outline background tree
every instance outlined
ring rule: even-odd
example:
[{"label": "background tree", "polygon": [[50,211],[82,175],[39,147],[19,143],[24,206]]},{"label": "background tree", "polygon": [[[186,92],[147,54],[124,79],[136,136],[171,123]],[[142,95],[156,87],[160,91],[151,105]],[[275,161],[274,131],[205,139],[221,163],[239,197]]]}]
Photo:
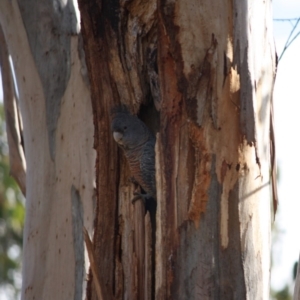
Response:
[{"label": "background tree", "polygon": [[[24,127],[24,142],[26,158],[26,217],[24,237],[23,299],[47,299],[82,298],[84,293],[83,224],[91,232],[93,216],[93,199],[94,159],[92,148],[92,102],[95,132],[94,145],[97,153],[96,168],[96,195],[94,247],[90,254],[95,260],[87,289],[87,299],[97,299],[96,286],[105,299],[212,299],[266,299],[269,293],[270,233],[271,218],[269,198],[270,108],[275,71],[275,53],[273,44],[269,1],[251,6],[247,2],[221,3],[217,1],[126,1],[79,1],[82,23],[82,34],[90,85],[88,81],[74,2],[5,0],[0,3],[0,21],[16,75],[20,109]],[[156,151],[157,208],[156,221],[151,223],[149,213],[141,201],[132,206],[131,201],[134,187],[128,180],[130,175],[127,163],[114,142],[110,131],[111,109],[121,103],[126,104],[132,113],[137,114],[157,136]]]},{"label": "background tree", "polygon": [[[274,29],[278,59],[278,71],[275,91],[274,95],[275,99],[275,109],[277,118],[277,124],[282,123],[282,118],[286,115],[280,104],[282,97],[280,90],[283,88],[289,90],[290,95],[284,94],[288,98],[292,95],[300,93],[292,88],[296,84],[292,81],[289,81],[289,86],[284,83],[285,72],[290,72],[295,64],[294,58],[298,55],[287,51],[290,47],[292,52],[297,47],[295,42],[299,36],[299,17],[293,18],[282,17],[290,14],[294,15],[295,7],[290,7],[290,11],[283,11],[279,0],[273,8],[273,13],[275,17],[273,20],[275,25]],[[280,255],[274,256],[272,267],[272,275],[273,281],[277,279],[277,283],[273,284],[271,290],[272,299],[292,299],[293,289],[294,289],[298,263],[294,263],[292,268],[291,261],[295,257],[293,253],[286,254],[291,248],[286,236],[294,236],[290,227],[289,227],[287,219],[294,219],[293,215],[286,211],[289,206],[290,208],[290,203],[287,202],[279,208],[279,215],[276,219],[273,229],[272,243],[273,247],[273,256],[281,247]],[[279,173],[291,174],[285,169],[289,162],[283,159],[285,146],[282,143],[283,132],[289,127],[289,123],[287,122],[279,129],[277,125],[277,142],[279,141],[277,149],[279,153],[278,159],[280,160]],[[289,179],[287,187],[286,180],[281,183],[281,193],[286,198],[291,198],[287,190],[293,195],[295,192],[288,187],[292,184]],[[286,274],[284,268],[289,270],[294,275],[286,278]],[[294,250],[299,250],[294,242],[292,242]],[[279,280],[280,284],[286,283],[279,289],[277,285]],[[278,181],[281,181],[282,176],[278,176]],[[289,119],[294,119],[293,116],[289,116]],[[292,174],[287,177],[293,178]],[[287,61],[292,60],[292,64]],[[291,209],[296,208],[292,205]],[[283,56],[286,59],[282,60]],[[289,63],[292,66],[288,67]],[[293,135],[292,131],[290,134]]]},{"label": "background tree", "polygon": [[300,34],[300,31],[295,31],[299,28],[298,27],[300,20],[300,18],[287,18],[283,19],[274,19],[274,21],[281,22],[288,22],[290,23],[292,28],[287,39],[283,49],[279,56],[278,61],[279,62],[283,56],[286,51],[297,38]]},{"label": "background tree", "polygon": [[294,290],[293,299],[296,300],[300,298],[300,280],[299,265],[299,261],[296,267],[297,272],[296,275],[295,282],[295,286]]}]

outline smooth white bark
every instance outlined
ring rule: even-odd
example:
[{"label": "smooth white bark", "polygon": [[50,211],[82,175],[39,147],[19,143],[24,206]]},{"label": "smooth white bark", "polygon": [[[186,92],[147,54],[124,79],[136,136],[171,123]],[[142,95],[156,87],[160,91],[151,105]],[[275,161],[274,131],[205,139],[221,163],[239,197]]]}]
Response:
[{"label": "smooth white bark", "polygon": [[20,100],[20,106],[24,127],[25,152],[27,167],[26,187],[27,191],[26,200],[26,216],[24,232],[23,276],[22,299],[80,299],[84,297],[84,290],[82,286],[85,282],[84,264],[83,225],[91,232],[93,221],[94,168],[95,156],[93,149],[93,121],[89,90],[81,74],[81,64],[78,54],[78,35],[71,36],[70,78],[61,101],[60,113],[55,134],[55,158],[51,159],[49,149],[49,142],[46,119],[45,96],[36,65],[44,61],[35,61],[30,48],[17,1],[0,1],[0,21],[3,28],[9,51],[14,65]]}]

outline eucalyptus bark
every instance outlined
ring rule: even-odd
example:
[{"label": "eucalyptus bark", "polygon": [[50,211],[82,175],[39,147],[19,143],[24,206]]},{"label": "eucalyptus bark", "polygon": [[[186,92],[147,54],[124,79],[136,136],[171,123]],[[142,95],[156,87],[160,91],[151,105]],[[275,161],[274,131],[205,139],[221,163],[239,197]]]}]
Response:
[{"label": "eucalyptus bark", "polygon": [[[0,5],[0,22],[15,71],[22,120],[26,163],[26,218],[24,236],[23,275],[22,299],[80,299],[84,297],[84,270],[83,225],[91,232],[93,218],[93,186],[94,176],[93,133],[96,152],[96,204],[93,245],[93,270],[98,270],[97,277],[90,274],[87,289],[87,299],[97,299],[96,285],[106,299],[268,299],[269,289],[271,211],[270,206],[270,141],[270,110],[275,71],[275,53],[273,43],[270,1],[232,2],[183,0],[173,1],[135,1],[79,0],[83,43],[87,65],[86,69],[75,9],[72,2],[17,0],[1,0]],[[117,148],[110,131],[111,109],[121,103],[127,105],[131,112],[137,114],[157,136],[156,153],[157,206],[155,222],[142,202],[131,203],[135,186],[129,181],[130,173],[125,157]]]},{"label": "eucalyptus bark", "polygon": [[[83,299],[85,292],[85,263],[83,233],[83,225],[91,233],[94,216],[93,210],[94,178],[93,125],[90,95],[83,50],[79,34],[79,24],[73,2],[64,3],[56,1],[2,0],[0,4],[0,21],[9,54],[12,60],[12,67],[7,67],[4,75],[15,73],[19,108],[22,121],[26,164],[26,217],[24,230],[22,299]],[[21,129],[14,125],[16,132]]]},{"label": "eucalyptus bark", "polygon": [[[271,1],[235,1],[226,3],[218,1],[117,1],[79,0],[84,45],[91,86],[95,131],[97,200],[94,243],[102,284],[107,290],[107,299],[221,299],[269,299],[271,209],[270,204],[270,107],[276,68],[276,58],[272,34]],[[110,131],[111,109],[121,103],[126,105],[135,113],[157,134],[156,153],[157,207],[155,226],[149,228],[148,215],[139,202],[132,206],[133,187],[128,180],[130,173],[125,159],[113,141]],[[93,279],[89,279],[88,299],[96,299]],[[156,230],[155,251],[151,251],[149,239],[151,230]],[[155,267],[150,267],[155,254]]]}]

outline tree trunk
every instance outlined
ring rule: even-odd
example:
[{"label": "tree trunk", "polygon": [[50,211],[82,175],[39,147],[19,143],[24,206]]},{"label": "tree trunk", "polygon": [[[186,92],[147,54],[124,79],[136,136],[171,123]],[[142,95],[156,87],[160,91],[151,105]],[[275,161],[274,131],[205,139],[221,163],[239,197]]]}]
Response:
[{"label": "tree trunk", "polygon": [[23,273],[22,299],[83,299],[85,292],[85,272],[83,234],[82,229],[84,225],[91,233],[94,216],[93,210],[94,176],[93,129],[91,104],[85,62],[76,14],[72,0],[65,4],[55,1],[31,1],[1,0],[0,5],[0,21],[14,68],[16,78],[19,103],[24,129],[23,133],[26,163],[26,216],[24,232]]},{"label": "tree trunk", "polygon": [[[218,1],[117,1],[79,0],[84,44],[91,85],[95,129],[97,199],[94,245],[100,272],[100,283],[106,290],[107,299],[153,299],[267,299],[269,294],[270,246],[270,231],[271,219],[269,177],[270,161],[270,107],[275,71],[275,53],[273,44],[270,1],[222,3]],[[157,134],[156,151],[157,206],[156,219],[149,228],[149,212],[145,213],[141,203],[131,204],[133,186],[128,181],[130,174],[125,157],[119,152],[110,132],[111,109],[121,103],[127,105],[132,113],[136,114]],[[92,278],[88,287],[88,299],[97,299]],[[156,230],[155,237],[151,235],[151,230]],[[150,249],[155,243],[155,252]],[[155,261],[155,268],[150,267]]]},{"label": "tree trunk", "polygon": [[299,264],[300,260],[300,257],[298,262],[297,269],[297,273],[295,281],[295,284],[293,298],[295,300],[299,300],[300,298],[300,274],[299,270],[300,262]]},{"label": "tree trunk", "polygon": [[[87,299],[97,299],[101,293],[105,299],[268,299],[270,259],[270,142],[270,107],[275,71],[275,53],[273,45],[270,1],[232,2],[183,0],[173,1],[136,0],[122,1],[79,0],[83,44],[80,37],[76,9],[73,2],[1,0],[0,5],[0,22],[13,63],[23,124],[26,165],[26,218],[24,234],[23,276],[22,299],[81,299],[85,297],[83,225],[91,232],[94,217],[93,251],[89,256],[95,259],[87,286]],[[156,165],[157,207],[144,205],[141,201],[131,204],[134,190],[140,188],[129,181],[131,175],[126,159],[113,140],[111,130],[111,109],[122,103],[139,116],[156,135]],[[92,139],[94,117],[94,145],[96,152],[96,210],[93,214],[94,157]]]}]

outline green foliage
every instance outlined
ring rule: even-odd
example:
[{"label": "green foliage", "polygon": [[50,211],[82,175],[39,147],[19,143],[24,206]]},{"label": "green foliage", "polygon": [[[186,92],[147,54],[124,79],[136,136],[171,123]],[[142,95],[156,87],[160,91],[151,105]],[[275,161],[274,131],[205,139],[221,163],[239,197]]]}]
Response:
[{"label": "green foliage", "polygon": [[13,286],[17,289],[16,284],[16,273],[20,272],[22,243],[24,216],[24,199],[15,181],[9,174],[9,166],[8,147],[7,143],[5,125],[3,105],[4,104],[0,103],[0,285],[4,286],[9,284]]},{"label": "green foliage", "polygon": [[289,288],[287,284],[283,289],[275,293],[274,292],[273,299],[280,300],[292,300],[292,297],[289,291]]}]

